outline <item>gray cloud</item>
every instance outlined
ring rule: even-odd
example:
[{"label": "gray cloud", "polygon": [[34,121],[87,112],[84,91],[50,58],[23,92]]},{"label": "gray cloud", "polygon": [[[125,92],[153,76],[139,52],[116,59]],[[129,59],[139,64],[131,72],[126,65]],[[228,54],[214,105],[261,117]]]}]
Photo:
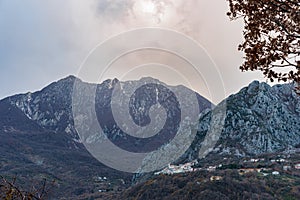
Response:
[{"label": "gray cloud", "polygon": [[1,86],[0,97],[2,97],[16,93],[39,89],[51,82],[69,74],[76,74],[80,65],[91,49],[101,42],[112,36],[128,30],[147,26],[167,28],[182,32],[198,41],[209,53],[219,68],[223,77],[227,94],[234,92],[255,78],[262,78],[256,73],[240,73],[238,67],[242,61],[242,55],[235,49],[241,40],[242,23],[229,22],[225,14],[227,10],[227,2],[223,0],[212,1],[208,0],[193,0],[189,1],[179,0],[150,0],[155,6],[155,13],[143,13],[140,3],[148,0],[91,0],[87,1],[59,0],[46,1],[32,0],[21,1],[15,0],[0,0],[0,82]]},{"label": "gray cloud", "polygon": [[99,0],[98,3],[97,9],[99,16],[106,16],[108,19],[107,15],[108,17],[114,20],[120,20],[120,18],[126,17],[129,13],[132,8],[134,2],[130,0],[126,1],[119,1],[103,0]]}]

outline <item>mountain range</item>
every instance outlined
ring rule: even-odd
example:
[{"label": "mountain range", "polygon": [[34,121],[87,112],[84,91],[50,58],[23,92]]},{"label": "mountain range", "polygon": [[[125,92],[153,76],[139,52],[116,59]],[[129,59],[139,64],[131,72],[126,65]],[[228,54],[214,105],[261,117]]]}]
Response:
[{"label": "mountain range", "polygon": [[[146,80],[121,82],[117,79],[107,80],[98,85],[85,83],[72,75],[51,84],[40,91],[32,93],[20,94],[8,97],[0,101],[0,150],[2,155],[0,159],[0,174],[19,177],[20,181],[45,179],[52,180],[57,180],[55,187],[58,188],[55,196],[62,198],[66,195],[79,197],[88,193],[97,193],[101,188],[118,190],[130,186],[133,174],[118,171],[101,164],[85,148],[74,124],[72,109],[72,96],[74,88],[74,82],[78,81],[84,86],[88,85],[96,87],[95,108],[98,118],[104,119],[103,129],[109,139],[122,148],[134,152],[139,152],[141,148],[146,152],[157,148],[175,136],[170,133],[161,131],[163,139],[154,137],[146,142],[127,135],[115,126],[115,122],[110,108],[110,102],[113,90],[121,84],[125,86],[133,84],[137,84]],[[285,151],[300,146],[300,97],[295,93],[293,84],[284,84],[272,86],[254,81],[249,86],[242,88],[239,92],[228,97],[216,106],[200,95],[195,93],[199,106],[199,122],[196,127],[197,134],[191,146],[177,162],[183,163],[196,159],[208,157],[223,157],[227,156],[240,157],[254,156]],[[130,108],[134,108],[129,111],[133,120],[139,125],[149,124],[149,109],[162,98],[162,102],[168,101],[168,105],[178,106],[177,98],[165,98],[172,96],[166,89],[158,87],[162,82],[155,80],[159,85],[153,84],[138,91],[130,102]],[[214,146],[208,148],[204,148],[207,152],[203,155],[202,148],[206,144],[207,135],[216,125],[221,129]],[[173,119],[163,128],[167,130],[176,127],[180,112],[174,109],[167,112],[167,118]],[[184,90],[192,91],[182,86],[171,86],[175,90]],[[223,112],[224,120],[219,121],[214,118]],[[118,93],[122,93],[122,89],[117,89]]]}]

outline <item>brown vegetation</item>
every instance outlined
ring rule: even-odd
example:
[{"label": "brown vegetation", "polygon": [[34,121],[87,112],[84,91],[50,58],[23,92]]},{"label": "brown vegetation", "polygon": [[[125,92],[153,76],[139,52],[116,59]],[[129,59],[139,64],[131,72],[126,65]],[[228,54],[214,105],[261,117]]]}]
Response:
[{"label": "brown vegetation", "polygon": [[53,186],[54,182],[50,184],[48,184],[46,180],[43,180],[39,185],[35,186],[34,186],[29,190],[28,191],[21,188],[16,182],[16,177],[11,180],[9,180],[1,176],[0,175],[1,180],[0,181],[0,199],[9,200],[42,200],[46,199],[49,193],[51,186]]},{"label": "brown vegetation", "polygon": [[[237,199],[288,199],[293,200],[300,199],[300,183],[299,178],[291,177],[289,182],[283,180],[286,176],[277,176],[262,177],[257,173],[249,173],[243,176],[238,174],[237,170],[230,169],[211,173],[197,172],[185,174],[169,175],[161,175],[131,188],[122,193],[117,199],[133,199],[137,200],[142,199],[149,199],[153,200],[158,199],[213,199],[220,199],[224,200]],[[221,179],[215,180],[210,179],[213,176],[222,177]]]},{"label": "brown vegetation", "polygon": [[272,82],[276,80],[285,82],[289,80],[298,83],[298,91],[300,91],[300,25],[300,0],[229,0],[230,12],[228,12],[228,16],[233,20],[241,18],[244,20],[244,29],[243,33],[244,37],[244,42],[239,45],[239,50],[245,52],[245,61],[240,68],[242,71],[259,70]]}]

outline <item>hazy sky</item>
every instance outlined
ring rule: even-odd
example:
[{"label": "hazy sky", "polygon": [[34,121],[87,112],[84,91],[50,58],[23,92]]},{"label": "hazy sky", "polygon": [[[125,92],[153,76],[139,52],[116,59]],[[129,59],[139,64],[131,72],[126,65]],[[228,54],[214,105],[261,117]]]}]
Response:
[{"label": "hazy sky", "polygon": [[[230,22],[226,15],[228,9],[227,0],[102,0],[53,0],[49,1],[31,0],[0,0],[0,66],[1,70],[0,79],[1,88],[0,93],[0,98],[18,93],[38,90],[55,80],[62,78],[70,74],[77,75],[79,67],[88,54],[95,46],[114,35],[133,29],[144,27],[160,27],[175,30],[191,37],[204,47],[214,61],[220,72],[224,82],[226,95],[232,94],[255,79],[263,80],[260,73],[243,73],[239,71],[239,66],[242,62],[242,54],[237,51],[237,46],[242,40],[242,22]],[[162,70],[159,77],[163,81],[173,84],[183,84],[172,79],[167,71]],[[138,70],[131,75],[126,74],[125,78],[133,78],[139,74]],[[130,67],[123,69],[124,73],[132,71]],[[125,74],[116,73],[117,79]],[[194,89],[202,92],[196,85]],[[114,76],[114,73],[110,73],[107,77]],[[204,77],[213,79],[216,77]],[[208,94],[203,95],[209,98]],[[143,72],[148,71],[139,69]]]}]

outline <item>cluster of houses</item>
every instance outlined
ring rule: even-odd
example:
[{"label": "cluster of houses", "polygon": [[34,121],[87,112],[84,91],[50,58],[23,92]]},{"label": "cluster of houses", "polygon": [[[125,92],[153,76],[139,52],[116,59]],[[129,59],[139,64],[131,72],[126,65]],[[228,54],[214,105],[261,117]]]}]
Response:
[{"label": "cluster of houses", "polygon": [[[202,170],[210,171],[211,172],[216,170],[217,169],[222,167],[222,164],[221,164],[217,166],[209,166],[205,168],[196,168],[194,167],[197,162],[198,161],[193,161],[184,164],[178,165],[173,165],[169,164],[168,167],[167,167],[162,170],[158,172],[155,172],[155,175],[164,174],[169,174],[167,175],[182,173],[193,172],[197,171]],[[252,172],[256,172],[261,173],[265,176],[270,175],[280,175],[280,172],[276,171],[272,171],[272,169],[270,168],[240,168],[242,169],[238,169],[239,174],[242,175]],[[289,162],[285,159],[283,158],[280,158],[276,159],[271,159],[270,162],[273,163],[287,163],[281,167],[285,172],[294,168],[295,169],[300,170],[300,163],[299,163],[291,165],[286,164]],[[248,160],[243,161],[245,162],[249,162],[253,163],[264,162],[266,161],[265,158],[252,158]],[[212,180],[219,179],[214,177],[213,177]]]},{"label": "cluster of houses", "polygon": [[292,170],[290,169],[294,168],[298,170],[300,170],[300,163],[295,164],[294,166],[290,165],[284,165],[283,167],[284,172],[285,171]]},{"label": "cluster of houses", "polygon": [[243,162],[249,162],[253,163],[262,162],[266,160],[263,158],[252,158],[248,160],[244,160]]},{"label": "cluster of houses", "polygon": [[[255,163],[260,162],[264,162],[267,160],[264,158],[252,158],[248,160],[244,160],[243,162],[248,162]],[[274,162],[278,163],[282,163],[287,162],[287,160],[283,158],[278,158],[276,159],[271,159],[270,162],[272,163],[276,163]]]},{"label": "cluster of houses", "polygon": [[[284,158],[279,158],[275,159],[271,159],[270,162],[273,163],[277,163],[284,164],[282,163],[286,164],[282,166],[282,168],[285,172],[286,171],[293,169],[293,168],[299,170],[300,168],[300,163],[295,164],[291,165],[293,164],[288,164],[288,160],[287,160]],[[249,162],[253,163],[264,162],[265,160],[265,158],[253,158],[249,160],[244,160],[244,162]],[[271,170],[269,169],[256,169],[256,171],[260,172],[262,170]],[[274,171],[273,175],[279,175],[279,172]],[[249,170],[245,170],[248,171],[252,169],[247,169]]]},{"label": "cluster of houses", "polygon": [[[193,172],[201,170],[214,171],[217,169],[217,166],[210,166],[205,169],[200,168],[196,168],[192,167],[196,164],[197,164],[197,161],[193,161],[193,162],[186,163],[181,165],[173,165],[169,164],[168,167],[167,167],[162,170],[158,172],[155,172],[155,175],[163,174],[167,174],[168,175],[180,173]],[[211,176],[210,179],[210,181],[219,181],[223,179],[223,177],[219,176]],[[200,184],[200,182],[198,183],[197,181],[197,184]],[[221,166],[220,164],[219,168]]]},{"label": "cluster of houses", "polygon": [[163,174],[168,174],[168,175],[180,173],[194,172],[195,171],[201,170],[201,168],[196,168],[192,167],[198,162],[196,161],[192,161],[194,162],[189,162],[184,164],[178,165],[173,165],[169,164],[168,167],[167,167],[162,170],[158,172],[153,173],[156,175]]},{"label": "cluster of houses", "polygon": [[105,177],[99,177],[95,178],[98,179],[94,181],[102,181],[100,182],[104,181],[107,181],[107,177],[103,176]]},{"label": "cluster of houses", "polygon": [[222,167],[222,164],[221,164],[217,166],[209,166],[205,168],[196,168],[194,167],[197,162],[198,161],[193,161],[184,164],[178,165],[173,165],[169,164],[168,167],[167,167],[160,171],[154,173],[155,175],[164,174],[169,174],[167,175],[182,173],[193,172],[202,170],[211,171],[209,172],[215,171],[218,167]]},{"label": "cluster of houses", "polygon": [[240,175],[244,175],[244,174],[256,172],[258,173],[262,173],[263,176],[267,176],[271,174],[274,175],[280,175],[280,172],[276,171],[272,171],[272,169],[268,168],[241,168],[243,169],[239,169],[238,171]]}]

